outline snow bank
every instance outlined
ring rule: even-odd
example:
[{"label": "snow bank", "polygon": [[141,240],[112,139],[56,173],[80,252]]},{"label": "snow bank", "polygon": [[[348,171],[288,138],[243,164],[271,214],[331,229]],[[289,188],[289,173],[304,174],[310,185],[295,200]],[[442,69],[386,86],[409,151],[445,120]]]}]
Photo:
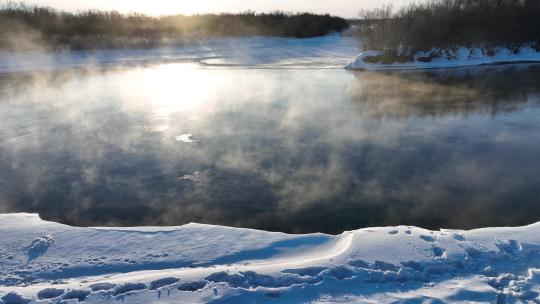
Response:
[{"label": "snow bank", "polygon": [[347,69],[372,70],[420,69],[449,68],[468,66],[510,63],[540,62],[540,52],[528,46],[525,46],[515,51],[505,48],[500,47],[491,49],[475,48],[466,48],[462,47],[456,50],[444,50],[434,49],[428,52],[419,52],[413,55],[415,61],[403,62],[397,62],[389,64],[369,62],[368,58],[372,58],[383,54],[377,51],[367,51],[363,52],[352,62],[345,66]]},{"label": "snow bank", "polygon": [[[295,235],[195,224],[178,227],[121,228],[77,228],[44,221],[34,214],[2,214],[0,218],[0,297],[4,303],[47,303],[51,302],[84,303],[122,302],[127,303],[249,303],[356,302],[361,303],[420,302],[444,302],[461,303],[478,302],[495,303],[540,301],[540,223],[519,228],[491,228],[468,231],[448,230],[432,231],[406,226],[362,229],[335,236],[321,234]],[[30,260],[30,250],[37,242],[41,253]]]}]

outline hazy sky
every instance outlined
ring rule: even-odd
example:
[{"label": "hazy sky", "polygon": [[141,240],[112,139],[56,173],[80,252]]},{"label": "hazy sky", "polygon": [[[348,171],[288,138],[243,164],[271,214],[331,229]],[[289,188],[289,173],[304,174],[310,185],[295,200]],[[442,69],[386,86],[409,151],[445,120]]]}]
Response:
[{"label": "hazy sky", "polygon": [[412,0],[180,0],[61,0],[29,0],[28,3],[44,5],[67,10],[94,9],[113,10],[117,10],[121,12],[128,12],[133,11],[156,15],[165,14],[183,13],[188,14],[210,12],[233,12],[244,11],[249,9],[257,11],[281,10],[290,11],[303,11],[321,13],[328,13],[348,17],[355,17],[361,8],[377,7],[387,3],[391,3],[397,6]]}]

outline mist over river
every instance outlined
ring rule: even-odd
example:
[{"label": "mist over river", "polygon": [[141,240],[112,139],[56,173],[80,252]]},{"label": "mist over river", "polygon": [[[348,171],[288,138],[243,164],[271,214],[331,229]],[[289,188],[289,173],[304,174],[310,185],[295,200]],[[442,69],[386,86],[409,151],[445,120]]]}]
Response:
[{"label": "mist over river", "polygon": [[351,72],[341,69],[302,68],[298,69],[207,68],[192,63],[162,63],[137,66],[24,73],[5,73],[0,75],[0,212],[37,212],[45,219],[78,226],[102,226],[180,225],[191,222],[206,223],[295,233],[314,232],[336,233],[357,228],[403,224],[432,228],[467,228],[529,224],[540,220],[540,161],[540,65],[515,65],[407,72]]}]

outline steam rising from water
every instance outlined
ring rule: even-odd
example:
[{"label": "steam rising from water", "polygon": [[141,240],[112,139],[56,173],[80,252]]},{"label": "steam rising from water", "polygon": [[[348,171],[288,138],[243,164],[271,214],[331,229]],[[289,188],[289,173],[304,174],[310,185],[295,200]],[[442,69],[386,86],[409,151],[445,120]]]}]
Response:
[{"label": "steam rising from water", "polygon": [[[481,226],[526,224],[538,220],[538,203],[535,189],[539,187],[537,156],[539,152],[538,95],[538,68],[506,68],[504,75],[497,69],[471,69],[429,73],[350,73],[339,70],[241,70],[201,69],[191,65],[179,64],[137,68],[22,75],[4,75],[0,80],[0,212],[23,211],[38,212],[48,219],[76,225],[177,225],[194,221],[293,232],[339,232],[348,229],[377,225],[412,224],[433,228],[444,227],[468,228]],[[175,137],[184,134],[192,134],[197,143],[186,144]]]}]

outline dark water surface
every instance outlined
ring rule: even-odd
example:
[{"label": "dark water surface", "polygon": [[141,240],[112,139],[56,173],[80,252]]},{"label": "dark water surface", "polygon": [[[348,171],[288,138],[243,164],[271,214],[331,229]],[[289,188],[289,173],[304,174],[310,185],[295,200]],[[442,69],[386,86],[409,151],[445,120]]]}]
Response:
[{"label": "dark water surface", "polygon": [[339,232],[360,227],[407,224],[431,228],[465,228],[529,224],[540,220],[540,66],[506,66],[422,72],[352,73],[342,70],[295,69],[287,70],[227,69],[205,69],[183,64],[97,71],[74,71],[32,75],[0,75],[0,212],[37,212],[45,219],[80,226],[113,225],[181,225],[190,221],[289,232]]}]

